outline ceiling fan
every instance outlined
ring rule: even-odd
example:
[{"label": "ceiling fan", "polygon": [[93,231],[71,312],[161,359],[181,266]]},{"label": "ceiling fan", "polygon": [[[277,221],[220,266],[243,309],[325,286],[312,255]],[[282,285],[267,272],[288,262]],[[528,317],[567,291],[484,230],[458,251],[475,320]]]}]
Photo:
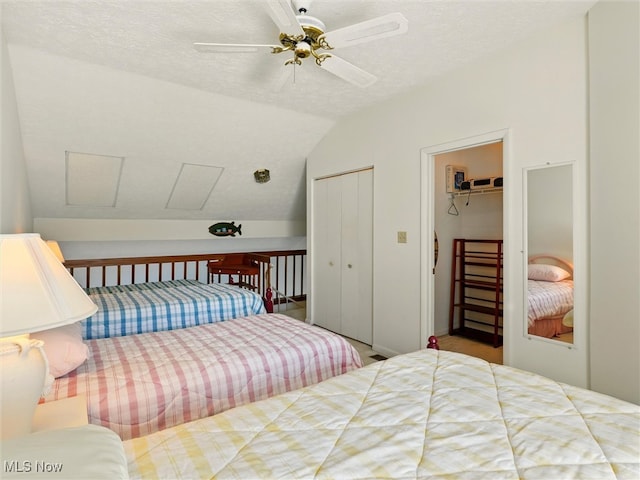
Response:
[{"label": "ceiling fan", "polygon": [[[265,6],[273,21],[280,28],[279,45],[208,43],[194,43],[195,49],[201,52],[228,53],[246,53],[270,50],[273,55],[288,52],[293,55],[283,63],[287,66],[301,65],[304,59],[312,57],[318,66],[335,75],[357,86],[366,87],[378,80],[375,76],[331,53],[326,52],[338,48],[346,47],[405,33],[408,29],[408,20],[400,13],[393,13],[327,32],[324,23],[317,18],[307,14],[311,0],[293,0],[294,7],[289,0],[265,0]],[[287,69],[281,83],[291,75],[293,69]]]}]

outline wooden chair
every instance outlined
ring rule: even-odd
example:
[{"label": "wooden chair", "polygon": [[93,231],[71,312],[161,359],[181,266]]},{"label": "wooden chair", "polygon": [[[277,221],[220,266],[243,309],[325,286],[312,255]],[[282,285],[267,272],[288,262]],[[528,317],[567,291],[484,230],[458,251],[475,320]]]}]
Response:
[{"label": "wooden chair", "polygon": [[216,274],[218,283],[223,281],[222,277],[227,275],[229,284],[235,285],[261,293],[264,301],[267,312],[272,313],[273,309],[272,291],[270,283],[270,257],[263,255],[251,253],[232,253],[215,255],[208,261],[209,283],[214,282]]}]

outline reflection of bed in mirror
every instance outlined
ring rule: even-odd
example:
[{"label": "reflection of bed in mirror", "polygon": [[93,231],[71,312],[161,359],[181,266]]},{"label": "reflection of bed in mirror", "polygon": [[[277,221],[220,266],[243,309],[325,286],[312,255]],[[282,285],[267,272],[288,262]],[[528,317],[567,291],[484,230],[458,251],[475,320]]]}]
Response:
[{"label": "reflection of bed in mirror", "polygon": [[529,257],[528,274],[528,334],[549,338],[553,338],[573,331],[573,267],[571,263],[553,255],[537,255]]}]

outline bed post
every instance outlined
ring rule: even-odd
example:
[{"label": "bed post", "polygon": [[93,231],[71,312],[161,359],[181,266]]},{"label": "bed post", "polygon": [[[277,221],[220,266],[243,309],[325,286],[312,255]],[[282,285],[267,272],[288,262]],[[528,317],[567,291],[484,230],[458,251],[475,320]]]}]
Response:
[{"label": "bed post", "polygon": [[274,304],[272,299],[273,295],[271,287],[267,287],[266,291],[265,296],[263,299],[267,313],[273,313],[274,309]]},{"label": "bed post", "polygon": [[439,350],[440,348],[438,342],[438,340],[436,336],[430,336],[428,339],[428,343],[426,347],[428,349],[432,349]]},{"label": "bed post", "polygon": [[269,263],[266,267],[264,274],[265,295],[263,298],[263,300],[267,313],[273,313],[274,309],[274,304],[272,299],[273,293],[271,287],[271,269],[272,265]]}]

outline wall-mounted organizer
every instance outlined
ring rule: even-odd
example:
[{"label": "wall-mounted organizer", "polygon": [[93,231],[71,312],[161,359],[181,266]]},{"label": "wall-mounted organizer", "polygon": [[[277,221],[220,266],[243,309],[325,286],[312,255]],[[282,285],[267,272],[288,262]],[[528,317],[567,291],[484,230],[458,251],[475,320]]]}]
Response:
[{"label": "wall-mounted organizer", "polygon": [[449,320],[449,334],[467,337],[491,344],[495,347],[502,345],[503,290],[503,240],[465,239],[456,238],[453,242]]},{"label": "wall-mounted organizer", "polygon": [[458,190],[454,193],[458,196],[473,194],[488,193],[495,193],[502,192],[503,188],[503,177],[488,177],[484,178],[474,179],[467,180],[461,183],[460,190]]}]

